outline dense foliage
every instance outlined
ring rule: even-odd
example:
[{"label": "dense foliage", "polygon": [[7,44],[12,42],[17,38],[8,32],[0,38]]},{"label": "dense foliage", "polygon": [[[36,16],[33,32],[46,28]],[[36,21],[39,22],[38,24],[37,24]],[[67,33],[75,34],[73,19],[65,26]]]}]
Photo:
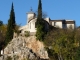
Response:
[{"label": "dense foliage", "polygon": [[2,26],[3,25],[3,21],[0,20],[0,26]]},{"label": "dense foliage", "polygon": [[[5,24],[1,23],[0,28],[0,52],[3,48],[5,36],[6,31],[7,29],[6,30],[7,26]],[[2,22],[2,21],[1,20],[1,22]]]},{"label": "dense foliage", "polygon": [[[79,41],[80,37],[79,38],[80,34],[80,30],[76,29],[77,30],[70,30],[72,29],[68,30],[64,29],[65,30],[61,29],[54,29],[48,33],[45,38],[44,42],[48,51],[50,51],[50,52],[53,51],[51,56],[49,52],[49,55],[52,59],[59,60],[80,60],[79,56],[80,52],[79,49],[80,51],[80,39]],[[57,58],[55,57],[54,56],[57,56]],[[52,55],[53,57],[54,58],[51,57]],[[55,54],[56,54],[57,55],[55,55]],[[56,58],[57,59],[55,59],[55,58]]]}]

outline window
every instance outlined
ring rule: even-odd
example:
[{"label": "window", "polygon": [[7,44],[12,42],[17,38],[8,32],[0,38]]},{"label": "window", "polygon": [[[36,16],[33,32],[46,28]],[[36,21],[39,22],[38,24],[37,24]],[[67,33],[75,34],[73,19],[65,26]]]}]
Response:
[{"label": "window", "polygon": [[35,21],[35,28],[37,28],[36,23]]},{"label": "window", "polygon": [[54,22],[54,26],[56,26],[56,22]]},{"label": "window", "polygon": [[31,28],[31,22],[30,24],[30,30]]},{"label": "window", "polygon": [[69,29],[73,29],[72,25],[69,25]]}]

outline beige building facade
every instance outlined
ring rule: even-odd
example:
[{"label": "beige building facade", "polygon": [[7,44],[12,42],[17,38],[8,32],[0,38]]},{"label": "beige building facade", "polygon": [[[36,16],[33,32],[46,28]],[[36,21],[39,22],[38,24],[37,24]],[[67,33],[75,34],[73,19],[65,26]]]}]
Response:
[{"label": "beige building facade", "polygon": [[[26,25],[19,28],[19,30],[23,33],[25,33],[25,31],[29,31],[31,33],[35,33],[36,32],[36,28],[35,25],[37,24],[35,24],[37,20],[36,15],[34,12],[31,11],[27,13],[27,24]],[[58,20],[52,20],[49,18],[47,18],[43,19],[47,21],[48,24],[49,22],[49,25],[59,28],[64,29],[70,28],[73,29],[75,28],[75,21],[73,20],[60,19]]]}]

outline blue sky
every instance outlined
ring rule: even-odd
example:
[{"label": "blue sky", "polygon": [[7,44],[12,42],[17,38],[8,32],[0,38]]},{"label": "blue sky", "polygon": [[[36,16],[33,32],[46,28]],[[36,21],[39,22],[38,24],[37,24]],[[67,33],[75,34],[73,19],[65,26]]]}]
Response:
[{"label": "blue sky", "polygon": [[[48,16],[46,17],[50,17],[52,20],[57,19],[71,19],[76,21],[76,25],[79,26],[80,26],[80,0],[42,0],[42,4],[43,12],[45,12]],[[11,7],[12,1],[14,3],[14,7],[16,23],[18,24],[25,25],[27,22],[27,14],[25,13],[29,12],[31,7],[32,7],[34,12],[38,11],[37,10],[38,4],[38,0],[0,0],[0,20],[1,20],[6,24],[9,18],[10,14]]]}]

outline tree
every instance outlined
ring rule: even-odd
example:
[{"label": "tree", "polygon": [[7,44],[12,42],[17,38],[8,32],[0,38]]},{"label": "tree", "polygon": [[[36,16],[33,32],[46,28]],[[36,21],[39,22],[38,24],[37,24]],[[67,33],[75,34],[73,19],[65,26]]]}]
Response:
[{"label": "tree", "polygon": [[41,0],[39,0],[38,11],[38,15],[37,19],[42,19],[42,5]]},{"label": "tree", "polygon": [[0,20],[0,26],[2,26],[3,25],[3,21]]},{"label": "tree", "polygon": [[[54,29],[48,33],[49,33],[45,36],[44,43],[45,43],[46,47],[51,47],[51,50],[53,50],[54,51],[53,54],[55,53],[57,53],[58,58],[57,58],[58,60],[76,60],[76,57],[79,57],[79,55],[80,53],[78,53],[78,52],[80,52],[79,50],[80,50],[80,49],[79,49],[80,47],[78,47],[79,46],[79,36],[80,36],[80,34],[78,34],[79,33],[79,31],[76,32],[75,30],[70,30],[70,29],[69,30],[66,30],[66,29]],[[78,51],[78,52],[77,51]],[[78,53],[78,54],[77,53]],[[54,56],[54,55],[53,55]]]},{"label": "tree", "polygon": [[5,26],[4,24],[0,26],[0,54],[1,56],[1,51],[4,47],[3,48],[5,36],[6,30],[6,24]]},{"label": "tree", "polygon": [[13,6],[13,2],[12,4],[11,10],[10,14],[10,17],[8,21],[7,30],[5,40],[5,45],[6,45],[10,42],[13,37],[13,32],[14,34],[16,24],[15,21],[15,15]]},{"label": "tree", "polygon": [[7,29],[7,25],[3,24],[4,25],[0,26],[0,31],[3,35],[4,36],[5,36]]},{"label": "tree", "polygon": [[39,0],[38,10],[38,14],[36,24],[37,28],[36,37],[38,40],[43,40],[45,33],[45,22],[43,18],[42,17],[42,5],[41,0]]}]

